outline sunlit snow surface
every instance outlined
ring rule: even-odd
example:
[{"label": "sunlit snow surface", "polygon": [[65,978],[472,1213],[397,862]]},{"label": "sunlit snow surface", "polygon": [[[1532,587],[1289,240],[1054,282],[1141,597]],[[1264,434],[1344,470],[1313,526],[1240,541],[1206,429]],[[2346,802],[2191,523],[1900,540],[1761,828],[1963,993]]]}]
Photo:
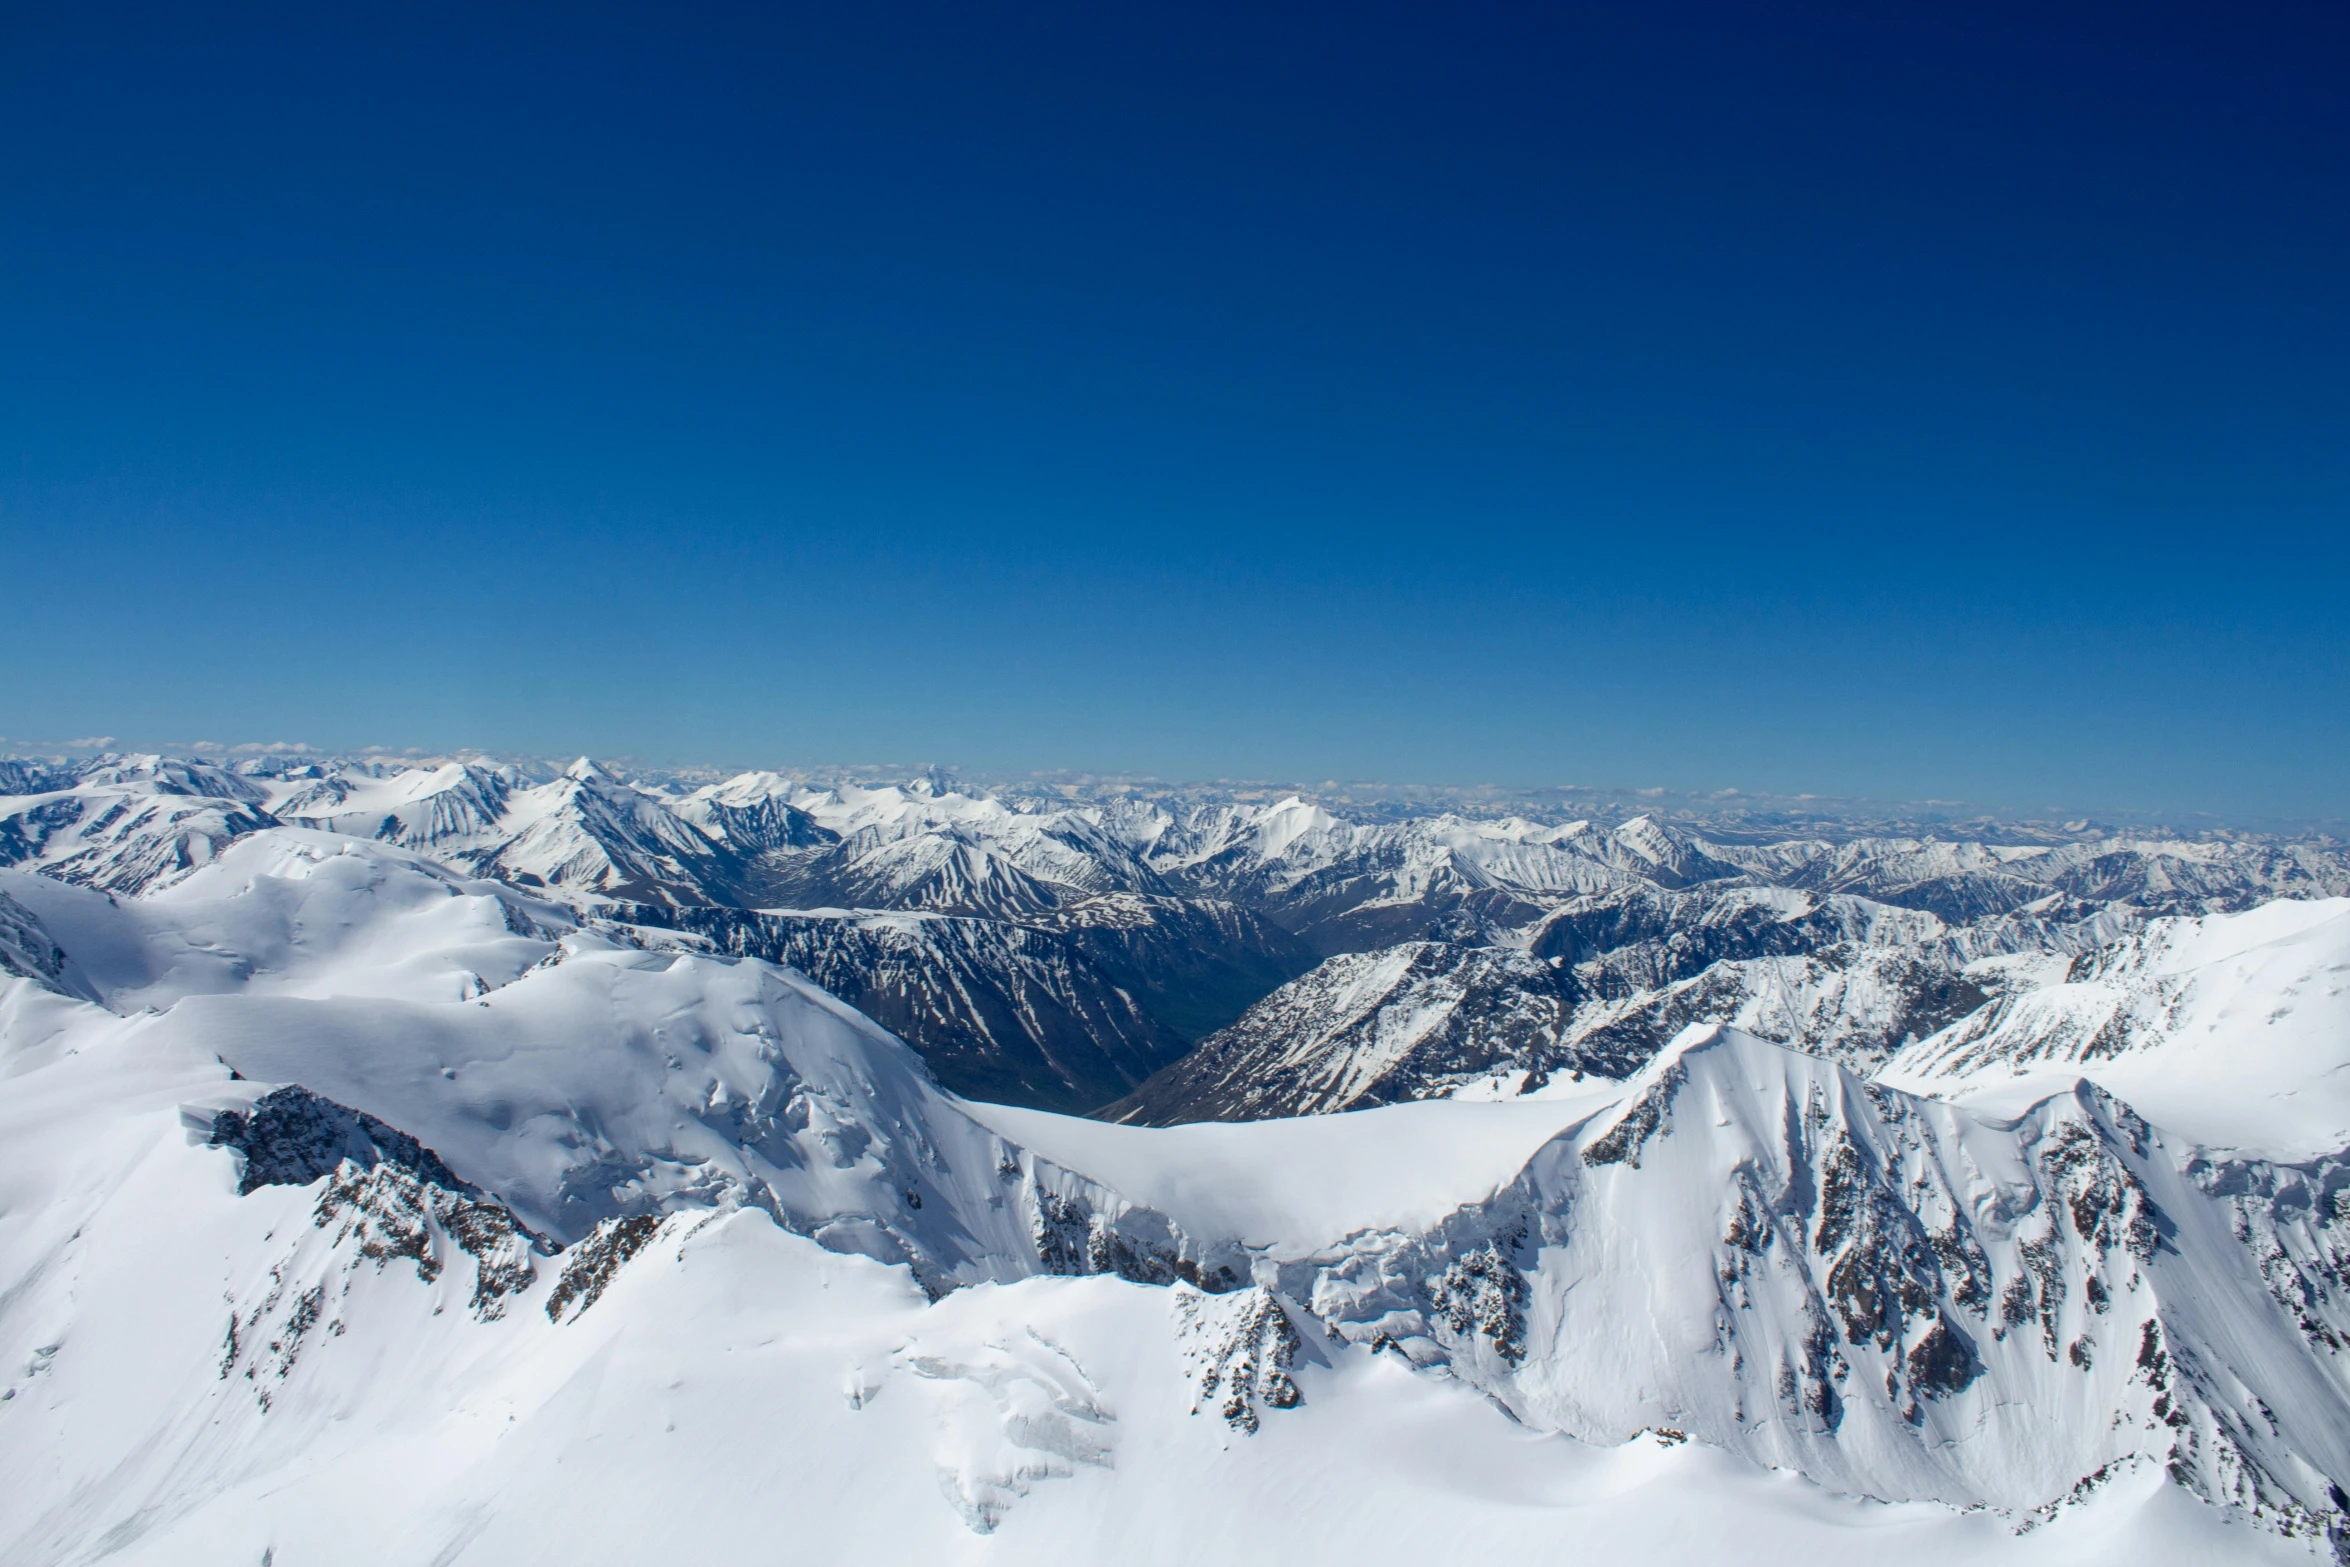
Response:
[{"label": "sunlit snow surface", "polygon": [[[1407,1237],[1561,1181],[1596,1211],[1646,1215],[1666,1238],[1680,1206],[1715,1224],[1724,1141],[1788,1082],[1858,1095],[1832,1067],[1746,1040],[1697,1041],[1631,1085],[1577,1085],[1513,1103],[1429,1103],[1309,1120],[1149,1131],[956,1102],[927,1083],[910,1051],[791,974],[759,964],[644,951],[500,884],[468,880],[395,847],[283,828],[249,835],[167,890],[136,900],[0,873],[0,888],[73,960],[74,983],[0,982],[0,1562],[297,1564],[809,1560],[1071,1562],[1574,1560],[2170,1563],[2308,1559],[2323,1546],[2232,1519],[2136,1462],[2054,1517],[1850,1497],[1698,1439],[1575,1440],[1508,1416],[1577,1385],[1572,1357],[1512,1382],[1342,1336],[1259,1293],[1044,1274],[1037,1205],[1066,1204],[1277,1275],[1367,1236]],[[331,1204],[330,1181],[237,1193],[237,1159],[205,1141],[212,1113],[293,1082],[407,1130],[550,1240],[528,1284],[484,1308],[472,1259],[432,1230],[419,1261]],[[1226,1415],[1240,1315],[1257,1308],[1295,1325],[1294,1401]],[[546,1309],[580,1243],[616,1214],[667,1212],[665,1223],[587,1308]],[[1673,1102],[1645,1169],[1579,1161],[1678,1070],[1714,1098]],[[1711,1297],[1655,1305],[1652,1320],[1706,1319]],[[1972,1121],[1945,1134],[1951,1147],[1988,1145]],[[2209,1288],[2256,1292],[2250,1263]],[[1665,1246],[1652,1280],[1690,1260]]]},{"label": "sunlit snow surface", "polygon": [[1880,1074],[1883,1081],[2009,1114],[2085,1076],[2126,1099],[2151,1119],[2204,1145],[2300,1161],[2350,1149],[2350,898],[2275,902],[2241,914],[2158,920],[2058,972],[2049,984],[2015,990],[1999,1003],[1905,1050]]}]

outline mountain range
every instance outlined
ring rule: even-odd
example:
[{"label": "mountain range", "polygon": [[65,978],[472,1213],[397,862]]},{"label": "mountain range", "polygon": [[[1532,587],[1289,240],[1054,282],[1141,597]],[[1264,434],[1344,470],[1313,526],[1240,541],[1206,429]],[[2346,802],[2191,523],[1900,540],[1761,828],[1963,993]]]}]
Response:
[{"label": "mountain range", "polygon": [[1636,816],[1606,827],[1438,817],[1350,825],[1303,801],[1016,805],[918,783],[823,790],[760,775],[680,791],[582,764],[548,778],[478,766],[249,768],[122,757],[9,776],[0,912],[0,1562],[551,1561],[759,1552],[786,1526],[795,1550],[896,1559],[1421,1559],[1464,1552],[2144,1563],[2337,1559],[2350,1539],[2350,904],[2325,841],[2108,840],[2067,847],[1875,839],[1747,844]]},{"label": "mountain range", "polygon": [[[1228,1114],[1213,1062],[1237,1060],[1252,1114],[1290,1114],[1452,1091],[1478,1073],[1536,1082],[1588,1057],[1620,1075],[1689,1021],[1726,1020],[1866,1066],[1991,999],[2012,959],[2077,954],[2159,916],[2237,911],[2271,899],[2350,894],[2350,850],[2326,840],[2015,835],[2017,843],[1874,836],[1759,841],[1634,814],[1611,825],[1436,814],[1358,824],[1295,795],[1259,801],[968,795],[930,777],[869,787],[751,772],[716,782],[625,778],[584,758],[559,771],[465,761],[423,766],[270,757],[230,766],[154,756],[105,756],[76,764],[11,763],[0,802],[0,861],[120,895],[168,885],[245,835],[276,825],[312,827],[409,849],[667,941],[790,964],[901,1034],[950,1090],[996,1101],[1152,1120]],[[1394,973],[1405,990],[1377,1009],[1382,1049],[1401,1049],[1400,1005],[1432,1031],[1401,1063],[1335,1069],[1355,1089],[1290,1096],[1256,1075],[1246,1041],[1278,1016],[1286,1051],[1311,1035],[1347,1040],[1367,975]],[[1435,1024],[1430,966],[1478,973]],[[1531,1017],[1564,1008],[1547,1034]]]}]

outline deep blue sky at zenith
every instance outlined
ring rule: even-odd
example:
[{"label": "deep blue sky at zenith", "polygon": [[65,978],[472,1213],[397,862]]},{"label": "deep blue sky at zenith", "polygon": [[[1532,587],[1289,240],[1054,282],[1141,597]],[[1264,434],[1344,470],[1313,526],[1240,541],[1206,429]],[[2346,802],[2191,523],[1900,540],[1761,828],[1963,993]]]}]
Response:
[{"label": "deep blue sky at zenith", "polygon": [[1228,775],[1726,787],[2343,816],[2350,804],[2350,12],[2338,5],[1638,4],[1601,5],[565,7],[10,8],[0,27],[0,747],[86,735],[618,753],[713,762],[885,759]]}]

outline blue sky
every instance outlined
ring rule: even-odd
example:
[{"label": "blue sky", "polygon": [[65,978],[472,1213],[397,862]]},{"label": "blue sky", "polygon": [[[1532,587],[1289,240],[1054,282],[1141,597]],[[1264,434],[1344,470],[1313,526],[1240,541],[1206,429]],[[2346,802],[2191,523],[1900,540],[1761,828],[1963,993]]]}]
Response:
[{"label": "blue sky", "polygon": [[97,6],[12,15],[0,59],[0,543],[9,566],[0,735],[586,751],[721,762],[866,759],[1253,776],[1652,785],[2340,817],[2349,773],[2350,15],[2336,6],[1647,5],[871,7],[242,7],[232,16]]}]

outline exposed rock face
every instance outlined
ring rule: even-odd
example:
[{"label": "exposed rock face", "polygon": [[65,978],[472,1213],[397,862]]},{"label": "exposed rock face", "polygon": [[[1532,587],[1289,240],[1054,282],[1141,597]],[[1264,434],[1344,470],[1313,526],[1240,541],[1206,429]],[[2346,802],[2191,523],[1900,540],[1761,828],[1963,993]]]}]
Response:
[{"label": "exposed rock face", "polygon": [[1693,977],[1621,995],[1595,997],[1577,1012],[1569,1037],[1594,1060],[1643,1062],[1692,1025],[1726,1022],[1746,1032],[1868,1072],[1903,1048],[1982,1007],[1990,997],[1988,977],[1967,972],[1938,953],[1913,947],[1843,944],[1792,957],[1769,957],[1716,963]]},{"label": "exposed rock face", "polygon": [[506,1300],[534,1283],[537,1240],[505,1208],[468,1194],[470,1189],[451,1190],[389,1160],[368,1169],[346,1159],[320,1195],[313,1222],[320,1229],[335,1228],[334,1245],[355,1245],[358,1255],[381,1266],[398,1257],[413,1262],[419,1280],[431,1284],[457,1252],[475,1261],[474,1287],[468,1303],[476,1317],[486,1321],[503,1315]]},{"label": "exposed rock face", "polygon": [[52,938],[36,916],[20,903],[0,891],[0,979],[12,976],[29,978],[44,988],[91,1000],[94,995],[61,947]]},{"label": "exposed rock face", "polygon": [[1917,948],[1842,944],[1803,956],[1724,961],[1657,989],[1610,994],[1611,976],[1512,950],[1417,943],[1375,954],[1339,956],[1274,993],[1119,1102],[1096,1113],[1105,1119],[1157,1125],[1335,1112],[1492,1086],[1522,1094],[1558,1077],[1625,1079],[1691,1025],[1719,1022],[1865,1070],[1986,1003],[1984,984]]},{"label": "exposed rock face", "polygon": [[1526,935],[1528,951],[1586,968],[1597,991],[1619,995],[1696,975],[1717,962],[1805,953],[1838,944],[1912,942],[1940,937],[1946,926],[1935,916],[1847,895],[1823,896],[1765,886],[1737,883],[1679,890],[1637,886],[1570,900],[1552,911]]},{"label": "exposed rock face", "polygon": [[441,1187],[388,1160],[367,1168],[345,1158],[321,1189],[306,1234],[297,1237],[269,1272],[265,1286],[242,1300],[233,1300],[217,1372],[221,1380],[242,1379],[262,1413],[268,1414],[298,1362],[318,1343],[344,1338],[346,1308],[367,1276],[406,1262],[416,1282],[437,1293],[446,1272],[463,1258],[474,1264],[465,1306],[477,1322],[497,1322],[513,1299],[536,1282],[536,1241],[503,1207]]},{"label": "exposed rock face", "polygon": [[1044,1273],[1065,1276],[1113,1275],[1141,1284],[1164,1285],[1180,1282],[1210,1294],[1239,1289],[1247,1277],[1245,1260],[1223,1247],[1216,1256],[1202,1257],[1195,1244],[1161,1214],[1131,1205],[1106,1190],[1041,1165],[1033,1201],[1035,1245],[1039,1264]]},{"label": "exposed rock face", "polygon": [[1590,1071],[1620,1078],[1646,1056],[1600,1057],[1578,1050],[1567,1038],[1581,987],[1564,966],[1504,949],[1413,943],[1379,953],[1336,957],[1260,1002],[1126,1099],[1099,1112],[1104,1119],[1154,1124],[1321,1113],[1429,1096],[1493,1071],[1515,1069],[1535,1076]]},{"label": "exposed rock face", "polygon": [[1123,1093],[1183,1050],[1185,1044],[1060,935],[999,921],[939,915],[797,916],[712,912],[687,921],[728,951],[789,965],[922,1050],[927,1066],[943,1085],[968,1097],[1080,1112]]},{"label": "exposed rock face", "polygon": [[1260,917],[1230,906],[1117,894],[1043,912],[1023,921],[932,913],[758,914],[712,909],[674,915],[677,926],[709,937],[721,950],[790,965],[915,1045],[941,1084],[966,1097],[1081,1113],[1130,1092],[1192,1043],[1176,1024],[1219,1024],[1311,962],[1303,944]]},{"label": "exposed rock face", "polygon": [[412,1137],[363,1112],[356,1111],[293,1084],[270,1092],[246,1111],[223,1110],[215,1117],[209,1142],[244,1155],[238,1191],[246,1195],[265,1185],[304,1185],[335,1172],[347,1161],[364,1171],[390,1163],[418,1179],[452,1192],[476,1194],[476,1189],[455,1176],[435,1153]]},{"label": "exposed rock face", "polygon": [[108,756],[69,768],[20,768],[14,782],[33,785],[37,791],[0,798],[0,865],[29,865],[66,881],[127,894],[167,885],[210,861],[230,842],[278,823],[265,807],[266,791],[251,780],[209,764],[152,756]]},{"label": "exposed rock face", "polygon": [[566,1253],[564,1266],[545,1304],[548,1319],[559,1322],[585,1313],[595,1303],[620,1269],[659,1234],[665,1221],[660,1215],[640,1214],[605,1221]]},{"label": "exposed rock face", "polygon": [[1178,1286],[1173,1298],[1177,1342],[1195,1376],[1192,1413],[1213,1412],[1237,1433],[1255,1435],[1265,1412],[1294,1409],[1304,1398],[1291,1374],[1304,1344],[1278,1297],[1261,1287],[1218,1298]]},{"label": "exposed rock face", "polygon": [[1253,1003],[1314,967],[1317,954],[1303,941],[1259,912],[1219,900],[1108,894],[1059,909],[1029,922],[1029,928],[1054,932],[1111,983],[1124,990],[1187,1046],[1231,1023]]}]

